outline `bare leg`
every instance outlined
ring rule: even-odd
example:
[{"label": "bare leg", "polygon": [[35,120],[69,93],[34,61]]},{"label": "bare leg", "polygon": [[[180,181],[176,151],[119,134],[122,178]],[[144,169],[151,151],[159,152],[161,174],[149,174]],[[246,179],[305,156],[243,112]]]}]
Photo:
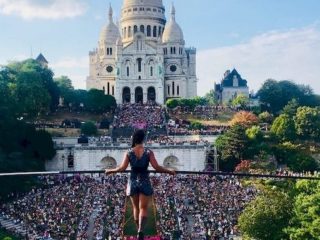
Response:
[{"label": "bare leg", "polygon": [[143,195],[145,194],[140,194],[139,197],[139,227],[138,232],[143,232],[147,221],[148,213],[148,207],[150,199],[150,197]]},{"label": "bare leg", "polygon": [[135,195],[130,197],[132,203],[133,211],[134,220],[136,224],[137,230],[139,227],[139,195]]}]

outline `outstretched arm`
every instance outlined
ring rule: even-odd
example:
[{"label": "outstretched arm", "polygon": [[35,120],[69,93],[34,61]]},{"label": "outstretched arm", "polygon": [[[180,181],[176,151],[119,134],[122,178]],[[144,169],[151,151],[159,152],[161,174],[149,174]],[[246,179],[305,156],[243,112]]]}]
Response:
[{"label": "outstretched arm", "polygon": [[173,175],[175,175],[176,174],[174,170],[171,170],[163,167],[159,165],[155,157],[153,152],[151,150],[150,152],[150,162],[152,166],[157,172],[162,173],[167,173]]},{"label": "outstretched arm", "polygon": [[107,174],[116,174],[114,173],[122,172],[126,170],[129,164],[129,160],[128,153],[125,153],[125,155],[122,162],[120,166],[114,169],[106,169],[105,172]]}]

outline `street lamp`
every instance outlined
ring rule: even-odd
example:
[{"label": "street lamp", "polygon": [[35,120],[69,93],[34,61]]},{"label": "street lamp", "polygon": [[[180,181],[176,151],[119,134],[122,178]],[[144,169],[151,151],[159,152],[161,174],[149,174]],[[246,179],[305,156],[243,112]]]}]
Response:
[{"label": "street lamp", "polygon": [[65,166],[64,168],[65,164],[65,155],[63,154],[61,158],[62,158],[63,166],[63,173],[65,168]]},{"label": "street lamp", "polygon": [[217,171],[218,173],[219,169],[219,162],[218,155],[219,157],[218,153],[217,148],[218,147],[214,146],[214,161],[215,171]]}]

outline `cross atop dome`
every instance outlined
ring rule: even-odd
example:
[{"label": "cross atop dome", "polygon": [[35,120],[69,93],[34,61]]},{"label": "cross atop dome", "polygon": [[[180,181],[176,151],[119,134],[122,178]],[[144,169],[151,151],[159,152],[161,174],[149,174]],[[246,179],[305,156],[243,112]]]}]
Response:
[{"label": "cross atop dome", "polygon": [[174,22],[175,20],[175,16],[176,12],[175,8],[174,3],[172,3],[171,10],[171,17]]},{"label": "cross atop dome", "polygon": [[109,17],[109,22],[113,22],[113,10],[110,2],[109,7],[109,15],[108,13]]}]

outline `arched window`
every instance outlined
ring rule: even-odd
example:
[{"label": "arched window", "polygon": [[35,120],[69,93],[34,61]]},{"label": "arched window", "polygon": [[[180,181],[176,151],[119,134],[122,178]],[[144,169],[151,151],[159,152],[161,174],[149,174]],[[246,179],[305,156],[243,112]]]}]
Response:
[{"label": "arched window", "polygon": [[162,35],[161,30],[162,30],[161,26],[159,26],[158,31],[158,36],[160,37]]},{"label": "arched window", "polygon": [[105,87],[103,85],[103,91],[105,94]]},{"label": "arched window", "polygon": [[107,55],[109,55],[109,48],[107,48]]},{"label": "arched window", "polygon": [[170,48],[170,53],[173,54],[173,47]]},{"label": "arched window", "polygon": [[107,86],[107,94],[110,95],[110,83],[108,81]]},{"label": "arched window", "polygon": [[142,59],[140,58],[137,59],[138,67],[138,72],[141,72],[142,70]]},{"label": "arched window", "polygon": [[127,36],[127,28],[125,26],[124,31],[123,35],[125,39]]},{"label": "arched window", "polygon": [[148,88],[147,97],[148,101],[155,101],[156,99],[156,92],[154,87],[150,87]]},{"label": "arched window", "polygon": [[150,70],[150,76],[153,77],[153,67],[151,65]]},{"label": "arched window", "polygon": [[157,27],[155,25],[153,28],[153,37],[157,37]]},{"label": "arched window", "polygon": [[127,77],[129,77],[130,73],[130,69],[128,65],[127,67]]},{"label": "arched window", "polygon": [[144,25],[141,25],[140,28],[140,32],[145,33],[145,29]]},{"label": "arched window", "polygon": [[178,85],[177,87],[177,93],[178,97],[180,93],[180,89]]},{"label": "arched window", "polygon": [[168,94],[169,96],[170,94],[170,85],[167,86]]},{"label": "arched window", "polygon": [[138,28],[135,24],[134,29],[134,34],[138,32]]},{"label": "arched window", "polygon": [[128,28],[128,37],[132,37],[132,29],[130,25]]},{"label": "arched window", "polygon": [[151,27],[149,24],[147,27],[147,37],[151,37]]},{"label": "arched window", "polygon": [[176,47],[174,47],[173,50],[173,54],[176,54]]},{"label": "arched window", "polygon": [[112,86],[112,94],[114,97],[114,86]]},{"label": "arched window", "polygon": [[172,94],[174,97],[175,93],[175,84],[176,83],[172,82]]},{"label": "arched window", "polygon": [[114,54],[112,52],[112,48],[110,48],[109,51],[110,55]]}]

